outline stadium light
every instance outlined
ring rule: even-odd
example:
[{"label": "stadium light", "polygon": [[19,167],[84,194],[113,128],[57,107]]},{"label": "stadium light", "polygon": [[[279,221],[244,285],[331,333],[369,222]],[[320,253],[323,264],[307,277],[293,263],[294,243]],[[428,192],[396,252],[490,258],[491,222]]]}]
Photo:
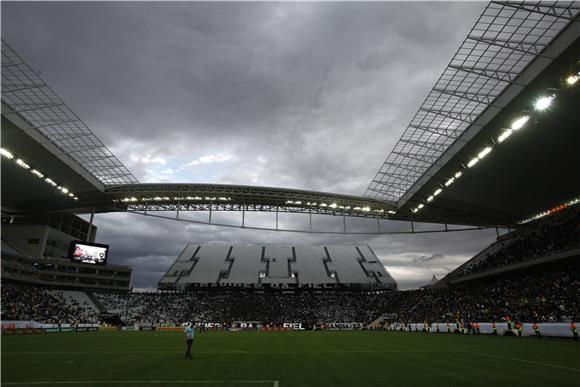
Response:
[{"label": "stadium light", "polygon": [[300,201],[295,201],[294,204],[300,205],[303,203]]},{"label": "stadium light", "polygon": [[433,196],[435,196],[439,195],[442,191],[441,187],[440,189],[439,187],[435,192],[434,190]]},{"label": "stadium light", "polygon": [[331,203],[329,207],[333,208],[337,208],[337,204],[335,203]]},{"label": "stadium light", "polygon": [[432,195],[430,196],[426,199],[428,201],[426,202],[431,202],[434,198],[434,196]]},{"label": "stadium light", "polygon": [[57,186],[57,183],[52,180],[53,179],[47,178],[46,177],[45,182],[46,182],[54,187]]},{"label": "stadium light", "polygon": [[454,179],[458,179],[462,174],[462,171],[457,171],[459,172],[456,172],[454,176],[456,178]]},{"label": "stadium light", "polygon": [[510,129],[507,129],[497,138],[497,142],[500,143],[501,143],[510,136],[513,132],[514,131]]},{"label": "stadium light", "polygon": [[566,78],[566,81],[567,85],[571,86],[575,84],[578,80],[580,77],[577,73],[576,75],[570,75],[570,76]]},{"label": "stadium light", "polygon": [[23,168],[28,169],[30,169],[30,165],[25,162],[21,159],[20,158],[16,160],[16,163]]},{"label": "stadium light", "polygon": [[475,157],[476,158],[471,159],[467,165],[470,168],[474,166],[479,160],[479,158]]},{"label": "stadium light", "polygon": [[396,212],[397,211],[390,210],[386,212],[390,213],[388,214],[395,214]]},{"label": "stadium light", "polygon": [[545,110],[545,109],[549,107],[555,95],[553,95],[549,97],[542,97],[537,100],[534,104],[534,108],[539,111]]},{"label": "stadium light", "polygon": [[320,205],[318,206],[323,207],[327,207],[327,204],[325,203],[320,203]]},{"label": "stadium light", "polygon": [[492,151],[492,147],[489,146],[485,148],[478,154],[478,159],[482,159]]},{"label": "stadium light", "polygon": [[453,177],[450,178],[443,184],[447,187],[451,185],[455,180],[455,178]]},{"label": "stadium light", "polygon": [[519,118],[512,123],[511,128],[513,130],[518,130],[523,127],[528,120],[529,120],[529,116],[524,116],[520,118]]},{"label": "stadium light", "polygon": [[14,155],[9,151],[3,148],[0,148],[0,154],[5,157],[9,159],[13,159],[14,157]]},{"label": "stadium light", "polygon": [[424,204],[419,204],[417,208],[418,209],[422,209],[424,206]]},{"label": "stadium light", "polygon": [[45,176],[42,173],[35,169],[34,169],[30,172],[40,178],[42,178]]},{"label": "stadium light", "polygon": [[74,195],[72,192],[67,195],[70,197],[74,197]]},{"label": "stadium light", "polygon": [[372,209],[369,207],[364,207],[363,206],[362,211],[367,212],[368,212]]}]

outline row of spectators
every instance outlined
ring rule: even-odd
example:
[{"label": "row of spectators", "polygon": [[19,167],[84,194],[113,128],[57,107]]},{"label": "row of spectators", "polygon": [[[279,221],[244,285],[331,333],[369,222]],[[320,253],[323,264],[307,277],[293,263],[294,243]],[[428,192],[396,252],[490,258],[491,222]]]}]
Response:
[{"label": "row of spectators", "polygon": [[1,307],[1,317],[2,321],[13,320],[30,320],[40,322],[53,324],[66,323],[99,323],[99,314],[92,308],[86,305],[81,305],[74,300],[68,299],[67,301],[61,292],[55,292],[49,293],[44,288],[17,283],[3,283],[1,287],[1,294],[2,298]]},{"label": "row of spectators", "polygon": [[580,274],[577,267],[570,267],[564,270],[545,272],[518,273],[473,284],[468,287],[457,287],[428,289],[417,291],[400,292],[401,303],[397,312],[399,321],[420,322],[446,322],[465,321],[498,322],[506,315],[523,322],[567,322],[580,317]]},{"label": "row of spectators", "polygon": [[[388,304],[392,303],[393,293],[384,292],[350,291],[303,292],[295,294],[273,293],[267,292],[263,293],[220,290],[214,291],[198,291],[191,293],[134,293],[127,296],[126,309],[119,314],[122,320],[130,324],[151,324],[168,325],[179,324],[186,321],[207,322],[257,321],[262,322],[367,322],[381,315]],[[103,295],[97,294],[100,301]]]},{"label": "row of spectators", "polygon": [[[97,298],[107,312],[117,314],[126,324],[159,325],[178,325],[184,322],[201,322],[230,323],[234,321],[253,321],[265,323],[299,322],[308,323],[347,323],[351,322],[368,323],[387,312],[398,321],[415,322],[454,322],[459,320],[487,322],[500,321],[506,314],[521,322],[566,322],[580,318],[580,270],[578,266],[571,266],[556,271],[517,273],[461,287],[392,292],[344,291],[305,292],[291,294],[266,292],[262,293],[227,290],[201,290],[185,293],[132,293],[128,294],[96,293]],[[53,323],[95,322],[97,318],[93,310],[65,302],[61,296],[49,294],[41,288],[26,285],[2,284],[2,320],[31,320]]]},{"label": "row of spectators", "polygon": [[464,276],[531,260],[537,258],[548,256],[574,249],[580,248],[580,211],[573,209],[569,209],[565,217],[544,224],[540,224],[531,229],[525,228],[514,232],[513,237],[508,240],[497,242],[503,245],[500,249],[493,252],[484,257],[477,262],[457,272],[457,276]]}]

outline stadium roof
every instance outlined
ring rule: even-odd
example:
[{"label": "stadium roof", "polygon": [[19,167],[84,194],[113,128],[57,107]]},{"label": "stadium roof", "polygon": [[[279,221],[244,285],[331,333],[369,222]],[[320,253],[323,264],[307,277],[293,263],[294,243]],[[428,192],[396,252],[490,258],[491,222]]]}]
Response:
[{"label": "stadium roof", "polygon": [[[579,82],[572,87],[565,82],[567,77],[578,79],[580,43],[579,4],[570,2],[528,3],[492,2],[488,6],[424,102],[363,197],[278,188],[203,184],[138,184],[134,176],[31,68],[4,41],[2,47],[2,155],[13,162],[2,162],[2,174],[11,184],[2,184],[2,211],[11,214],[65,210],[78,212],[99,211],[256,211],[319,214],[487,226],[509,226],[580,196],[580,181],[573,177],[580,174],[580,161],[577,107]],[[541,112],[533,110],[533,102],[541,95],[548,96],[551,107]],[[522,130],[508,129],[515,118],[529,117]]]},{"label": "stadium roof", "polygon": [[104,185],[132,183],[137,183],[137,179],[132,174],[70,108],[65,103],[22,59],[6,42],[2,40],[2,86],[1,90],[2,106],[2,114],[6,116],[16,114],[53,146],[58,154],[67,155],[64,159],[67,164],[74,162],[79,165]]},{"label": "stadium roof", "polygon": [[[577,73],[580,4],[572,2],[490,2],[424,101],[364,194],[369,197],[396,202],[398,207],[397,218],[442,223],[504,225],[514,224],[534,213],[575,198],[580,192],[578,184],[565,174],[554,190],[542,186],[543,195],[537,200],[524,200],[530,191],[538,192],[537,179],[531,179],[525,169],[511,174],[509,179],[523,189],[496,195],[494,204],[486,202],[488,190],[501,192],[506,182],[497,178],[506,167],[520,162],[536,144],[550,144],[557,155],[553,159],[545,149],[539,156],[551,175],[579,164],[574,152],[566,152],[565,134],[573,135],[578,123],[565,118],[574,111],[573,101],[578,95],[566,88],[564,78]],[[547,139],[538,134],[517,150],[517,157],[504,156],[501,161],[495,153],[486,161],[488,171],[468,171],[470,161],[489,145],[491,152],[498,144],[497,137],[503,128],[510,128],[506,121],[525,115],[540,94],[549,95],[558,94],[559,109],[552,111],[550,117],[534,115],[534,125],[560,128],[560,135]],[[453,195],[446,198],[447,188],[453,183]]]}]

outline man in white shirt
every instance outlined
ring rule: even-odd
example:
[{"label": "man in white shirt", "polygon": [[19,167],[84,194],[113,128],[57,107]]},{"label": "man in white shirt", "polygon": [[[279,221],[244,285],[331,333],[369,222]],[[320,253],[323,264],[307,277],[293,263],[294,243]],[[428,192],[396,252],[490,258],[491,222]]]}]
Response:
[{"label": "man in white shirt", "polygon": [[186,359],[192,359],[191,350],[192,344],[194,340],[195,335],[195,331],[193,326],[190,322],[185,329],[185,330],[187,349],[185,356]]}]

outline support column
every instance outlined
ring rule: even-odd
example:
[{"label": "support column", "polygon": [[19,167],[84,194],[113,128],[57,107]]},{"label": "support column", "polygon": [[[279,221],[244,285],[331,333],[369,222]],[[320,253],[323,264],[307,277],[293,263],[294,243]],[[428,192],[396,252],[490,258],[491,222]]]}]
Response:
[{"label": "support column", "polygon": [[86,242],[90,242],[91,240],[92,232],[92,228],[94,217],[95,211],[95,207],[93,207],[91,211],[90,220],[86,238]]}]

